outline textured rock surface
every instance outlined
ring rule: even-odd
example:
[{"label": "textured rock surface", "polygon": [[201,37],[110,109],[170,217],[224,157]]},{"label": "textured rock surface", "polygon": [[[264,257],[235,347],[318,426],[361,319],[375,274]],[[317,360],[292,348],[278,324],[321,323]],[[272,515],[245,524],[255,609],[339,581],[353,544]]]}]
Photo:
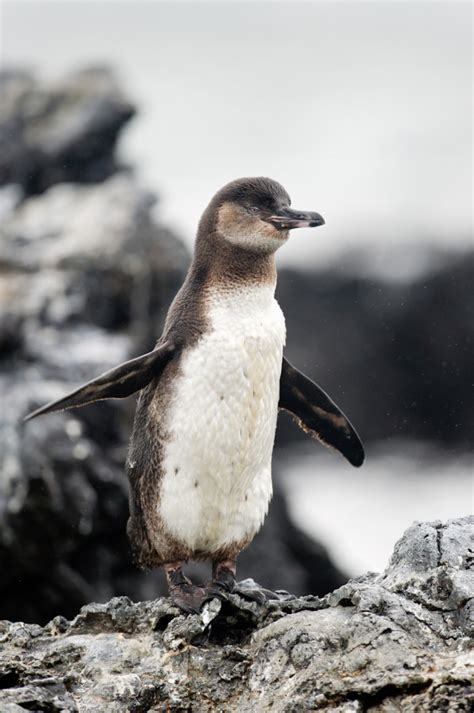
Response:
[{"label": "textured rock surface", "polygon": [[259,609],[234,596],[224,603],[212,600],[200,616],[183,617],[166,599],[134,604],[125,597],[84,607],[71,623],[58,616],[46,626],[0,623],[0,707],[1,711],[32,710],[63,711],[311,711],[315,710],[356,711],[471,711],[474,704],[472,639],[474,579],[472,567],[474,517],[447,522],[418,523],[409,528],[397,544],[387,570],[381,575],[370,574],[348,583],[323,599],[284,597]]}]

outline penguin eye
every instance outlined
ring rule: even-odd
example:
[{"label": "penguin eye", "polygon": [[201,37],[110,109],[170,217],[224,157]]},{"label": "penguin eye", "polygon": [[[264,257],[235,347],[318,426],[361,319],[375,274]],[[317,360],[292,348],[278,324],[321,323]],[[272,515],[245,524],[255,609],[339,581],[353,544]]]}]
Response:
[{"label": "penguin eye", "polygon": [[251,214],[255,214],[259,213],[259,207],[250,205],[251,206],[247,206],[247,211]]}]

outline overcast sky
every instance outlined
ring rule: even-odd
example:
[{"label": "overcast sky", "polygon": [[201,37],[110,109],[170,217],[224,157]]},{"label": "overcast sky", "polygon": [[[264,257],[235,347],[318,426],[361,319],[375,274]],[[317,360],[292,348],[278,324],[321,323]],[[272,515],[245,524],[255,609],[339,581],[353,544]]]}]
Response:
[{"label": "overcast sky", "polygon": [[327,220],[325,228],[297,233],[283,250],[282,262],[324,262],[362,244],[398,246],[409,253],[429,242],[461,248],[469,243],[471,226],[471,6],[469,2],[285,2],[281,3],[181,2],[37,2],[2,2],[2,63],[28,65],[47,77],[59,77],[71,69],[100,61],[116,65],[125,87],[142,111],[123,137],[121,152],[138,167],[142,182],[161,194],[160,215],[191,243],[200,214],[214,191],[227,181],[242,175],[270,175],[285,184],[295,207],[319,211]]}]

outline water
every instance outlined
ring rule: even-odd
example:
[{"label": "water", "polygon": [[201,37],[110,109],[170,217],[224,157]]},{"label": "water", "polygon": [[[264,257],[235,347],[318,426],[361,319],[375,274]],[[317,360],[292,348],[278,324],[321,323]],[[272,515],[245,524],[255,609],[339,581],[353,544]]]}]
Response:
[{"label": "water", "polygon": [[288,449],[275,458],[277,473],[288,499],[291,513],[305,531],[323,542],[336,562],[352,577],[369,571],[382,571],[386,565],[395,543],[414,521],[443,520],[471,514],[473,510],[473,457],[468,454],[448,454],[418,443],[401,442],[389,448],[381,446],[369,448],[366,461],[361,469],[354,469],[337,454],[319,452],[317,445]]}]

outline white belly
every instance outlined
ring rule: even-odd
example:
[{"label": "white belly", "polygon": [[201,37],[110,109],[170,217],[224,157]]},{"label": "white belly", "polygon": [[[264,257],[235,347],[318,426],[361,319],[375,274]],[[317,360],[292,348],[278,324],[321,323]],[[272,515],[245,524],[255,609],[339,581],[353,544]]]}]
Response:
[{"label": "white belly", "polygon": [[175,393],[169,412],[168,427],[169,440],[164,451],[162,486],[159,507],[161,516],[168,530],[192,549],[210,552],[252,536],[258,531],[266,514],[272,493],[271,462],[278,410],[279,386],[285,331],[284,317],[275,299],[273,285],[217,294],[210,305],[210,330],[195,347],[183,355],[180,375],[176,378]]}]

